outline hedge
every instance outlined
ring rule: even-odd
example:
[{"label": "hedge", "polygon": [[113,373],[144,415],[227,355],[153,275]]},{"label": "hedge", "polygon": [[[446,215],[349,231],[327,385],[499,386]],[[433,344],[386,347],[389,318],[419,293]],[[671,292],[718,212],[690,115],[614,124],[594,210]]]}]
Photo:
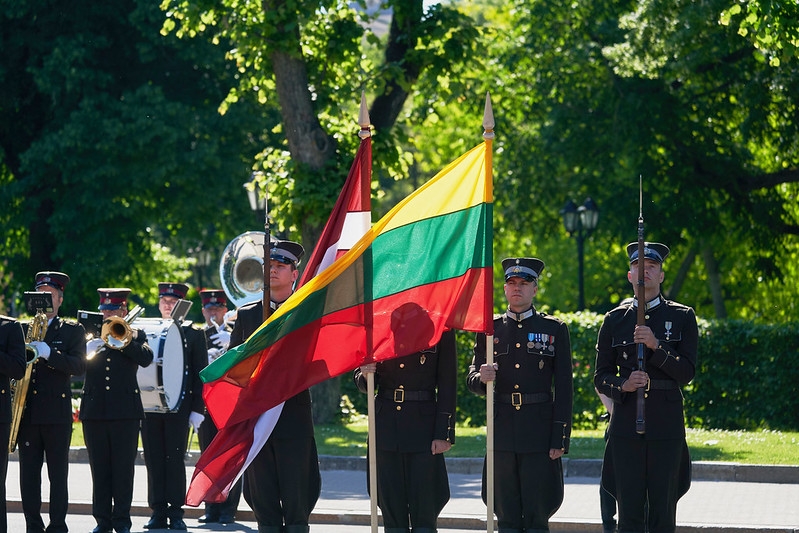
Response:
[{"label": "hedge", "polygon": [[[795,394],[799,385],[799,324],[759,324],[738,320],[700,320],[699,333],[698,365],[695,379],[684,389],[686,420],[689,427],[709,429],[746,430],[767,430],[799,431],[799,400]],[[575,428],[585,429],[598,428],[604,409],[594,391],[593,378],[596,338],[604,315],[589,311],[556,315],[569,325],[574,371],[574,398],[573,421]],[[472,356],[474,333],[458,332],[457,337],[460,369],[462,377],[459,381],[457,419],[460,424],[480,426],[485,424],[485,398],[476,396],[466,389],[465,379]],[[342,378],[343,405],[353,406],[358,413],[366,413],[366,396],[356,390],[349,375]]]}]

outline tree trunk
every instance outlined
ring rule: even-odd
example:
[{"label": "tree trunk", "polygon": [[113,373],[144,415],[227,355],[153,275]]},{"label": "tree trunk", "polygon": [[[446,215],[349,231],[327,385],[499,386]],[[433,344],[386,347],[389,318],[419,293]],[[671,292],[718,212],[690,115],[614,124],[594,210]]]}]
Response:
[{"label": "tree trunk", "polygon": [[678,296],[691,268],[697,254],[697,250],[696,246],[692,246],[689,250],[686,256],[681,263],[679,268],[672,281],[667,291],[663,291],[666,298],[672,300],[678,300]]},{"label": "tree trunk", "polygon": [[718,264],[715,258],[712,246],[708,243],[702,242],[702,254],[708,276],[708,282],[713,301],[714,309],[716,317],[722,319],[727,317],[727,313],[724,300],[721,279]]},{"label": "tree trunk", "polygon": [[316,385],[311,388],[311,392],[313,401],[313,420],[314,424],[329,424],[336,423],[340,412],[341,390],[341,377],[339,376],[327,380]]}]

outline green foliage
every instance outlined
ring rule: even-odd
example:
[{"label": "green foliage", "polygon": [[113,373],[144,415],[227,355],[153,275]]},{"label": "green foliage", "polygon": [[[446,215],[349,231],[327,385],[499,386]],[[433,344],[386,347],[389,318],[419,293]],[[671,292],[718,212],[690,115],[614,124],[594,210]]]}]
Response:
[{"label": "green foliage", "polygon": [[764,325],[740,320],[721,321],[715,320],[701,324],[700,348],[696,378],[685,390],[686,412],[689,424],[693,427],[753,430],[757,429],[796,430],[799,419],[799,405],[792,396],[799,378],[799,324]]}]

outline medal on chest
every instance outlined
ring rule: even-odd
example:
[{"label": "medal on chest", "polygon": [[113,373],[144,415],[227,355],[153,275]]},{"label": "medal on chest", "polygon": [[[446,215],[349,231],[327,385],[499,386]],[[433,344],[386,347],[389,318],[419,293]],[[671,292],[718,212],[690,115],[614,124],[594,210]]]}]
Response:
[{"label": "medal on chest", "polygon": [[665,321],[664,325],[665,329],[665,338],[667,341],[670,340],[670,335],[672,334],[671,330],[673,325],[671,321]]}]

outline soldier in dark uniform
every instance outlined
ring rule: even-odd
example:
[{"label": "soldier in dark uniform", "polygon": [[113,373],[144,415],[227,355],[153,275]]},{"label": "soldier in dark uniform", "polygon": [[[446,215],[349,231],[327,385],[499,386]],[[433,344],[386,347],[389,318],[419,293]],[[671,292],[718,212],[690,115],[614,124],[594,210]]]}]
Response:
[{"label": "soldier in dark uniform", "polygon": [[[148,479],[148,503],[152,511],[151,519],[145,524],[144,529],[159,529],[186,530],[187,526],[183,520],[186,489],[186,477],[185,454],[187,449],[190,425],[196,432],[204,418],[204,406],[202,398],[202,382],[198,374],[207,364],[207,351],[204,332],[189,325],[182,325],[181,330],[184,337],[184,380],[180,403],[176,412],[146,412],[142,428],[142,440]],[[159,283],[159,310],[163,319],[169,318],[178,300],[187,298],[188,286],[182,283]]]},{"label": "soldier in dark uniform", "polygon": [[[150,365],[154,359],[144,331],[131,328],[131,337],[127,345],[120,349],[112,349],[99,338],[87,342],[87,363],[83,394],[80,406],[80,414],[93,482],[92,497],[92,513],[97,523],[92,533],[129,533],[132,524],[130,515],[140,422],[144,415],[137,377],[138,368]],[[100,300],[99,307],[104,320],[114,317],[124,318],[128,312],[127,298],[131,291],[126,288],[102,288],[98,290]]]},{"label": "soldier in dark uniform", "polygon": [[[486,335],[477,334],[473,360],[467,379],[468,389],[477,394],[486,395],[486,383],[495,381],[494,423],[495,427],[495,508],[500,533],[544,532],[549,530],[548,521],[561,505],[564,492],[561,456],[568,452],[572,417],[572,365],[569,330],[563,321],[537,311],[533,305],[533,299],[537,293],[539,276],[544,268],[543,261],[533,258],[509,258],[502,261],[505,279],[504,289],[509,309],[494,319],[494,366],[486,365]],[[483,499],[486,500],[486,472],[483,468]]]},{"label": "soldier in dark uniform", "polygon": [[[47,314],[48,325],[44,340],[31,343],[37,348],[39,356],[34,362],[24,411],[18,435],[18,447],[20,462],[20,478],[21,496],[28,533],[64,533],[68,531],[66,520],[68,505],[68,468],[73,418],[72,405],[71,376],[83,375],[86,367],[85,352],[86,344],[84,327],[76,322],[64,320],[57,316],[69,278],[66,274],[58,272],[39,272],[35,278],[35,289],[52,293],[53,310]],[[50,483],[49,514],[50,522],[46,529],[41,515],[41,473],[45,458]],[[24,328],[27,333],[27,323]]]},{"label": "soldier in dark uniform", "polygon": [[[209,364],[224,353],[229,347],[232,328],[226,323],[227,305],[227,298],[223,290],[201,290],[200,295],[203,307],[202,312],[205,319],[204,328],[208,350],[208,360]],[[225,502],[219,503],[205,503],[205,516],[199,518],[199,523],[217,523],[226,524],[234,522],[236,512],[240,499],[243,481],[239,479],[232,487]],[[200,447],[204,451],[214,438],[218,431],[210,416],[206,416],[199,428],[198,435]]]},{"label": "soldier in dark uniform", "polygon": [[[306,390],[285,401],[278,421],[265,445],[245,472],[244,497],[254,512],[259,533],[305,533],[309,531],[309,518],[319,496],[321,488],[321,479],[313,427],[310,390]],[[270,259],[270,284],[271,308],[275,309],[290,296],[299,274],[297,266],[304,253],[302,246],[292,241],[278,241],[271,244]],[[263,322],[263,312],[262,301],[239,308],[231,339],[231,348],[241,345]]]},{"label": "soldier in dark uniform", "polygon": [[0,488],[0,533],[7,533],[6,482],[8,459],[8,444],[10,436],[11,412],[10,379],[19,379],[24,376],[26,368],[25,338],[20,324],[12,318],[0,315],[0,443],[3,447],[0,458],[0,480],[2,484]]},{"label": "soldier in dark uniform", "polygon": [[449,451],[455,440],[455,422],[457,359],[454,331],[446,331],[437,345],[416,353],[382,362],[365,365],[354,371],[354,382],[361,392],[367,392],[366,373],[375,372],[376,393],[375,416],[376,445],[375,456],[377,467],[378,504],[381,509],[386,533],[432,533],[436,531],[437,517],[451,496],[443,453]]},{"label": "soldier in dark uniform", "polygon": [[[662,264],[669,252],[668,246],[658,243],[645,243],[643,263],[646,310],[646,325],[637,325],[637,299],[624,303],[606,314],[598,336],[594,382],[599,392],[611,398],[614,403],[603,464],[602,484],[619,502],[619,532],[674,532],[676,527],[676,503],[690,486],[690,459],[686,442],[681,388],[694,378],[697,355],[698,332],[694,309],[664,298],[659,289],[664,277]],[[630,267],[627,277],[638,295],[638,269],[642,267],[638,255],[638,243],[630,243],[627,248]],[[645,431],[643,435],[636,432],[638,388],[645,388]],[[645,372],[638,369],[636,343],[645,344]]]}]

